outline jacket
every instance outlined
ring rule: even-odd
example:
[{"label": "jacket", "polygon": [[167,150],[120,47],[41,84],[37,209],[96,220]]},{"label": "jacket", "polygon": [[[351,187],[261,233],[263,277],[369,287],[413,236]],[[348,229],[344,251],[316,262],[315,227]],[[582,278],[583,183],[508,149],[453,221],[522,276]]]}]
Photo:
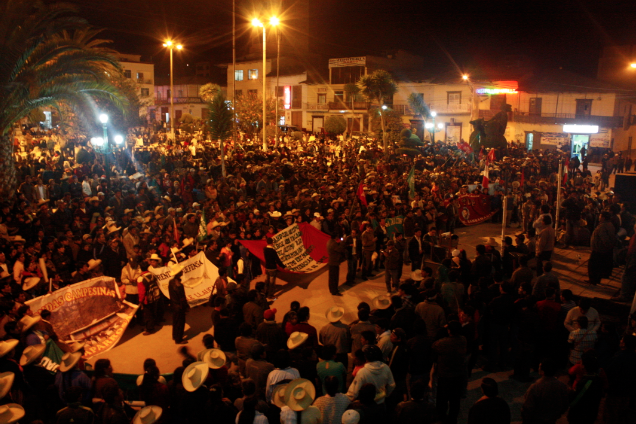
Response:
[{"label": "jacket", "polygon": [[537,239],[536,252],[538,256],[541,252],[550,251],[554,250],[555,238],[555,232],[553,227],[549,226],[542,230],[538,235]]},{"label": "jacket", "polygon": [[362,247],[363,251],[375,251],[376,244],[375,235],[373,231],[366,231],[366,230],[362,233],[361,237],[362,243]]},{"label": "jacket", "polygon": [[277,252],[273,246],[267,246],[264,248],[265,266],[266,270],[277,270],[277,265],[284,269],[284,265],[279,256]]},{"label": "jacket", "polygon": [[141,268],[133,269],[129,263],[122,270],[121,277],[121,281],[125,286],[125,294],[138,294],[137,279],[142,273]]},{"label": "jacket", "polygon": [[327,243],[327,249],[329,258],[328,259],[328,266],[339,266],[343,259],[346,252],[346,248],[344,244],[331,239]]},{"label": "jacket", "polygon": [[385,262],[385,266],[387,270],[395,270],[400,268],[402,264],[402,256],[396,247],[388,248],[384,253],[385,258],[386,256]]},{"label": "jacket", "polygon": [[593,232],[591,238],[591,248],[593,252],[604,253],[608,253],[612,252],[618,241],[615,232],[614,225],[608,221],[600,223]]},{"label": "jacket", "polygon": [[396,386],[391,370],[387,365],[380,361],[366,363],[357,373],[346,394],[351,401],[355,400],[358,396],[361,387],[367,383],[372,383],[376,388],[377,392],[376,399],[376,403],[380,404],[384,403],[386,397],[390,396]]}]

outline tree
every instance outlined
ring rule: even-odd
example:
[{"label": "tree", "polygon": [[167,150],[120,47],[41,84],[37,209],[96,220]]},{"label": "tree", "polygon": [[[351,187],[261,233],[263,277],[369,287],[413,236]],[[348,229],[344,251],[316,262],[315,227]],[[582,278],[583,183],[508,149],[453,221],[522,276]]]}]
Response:
[{"label": "tree", "polygon": [[221,90],[218,90],[212,101],[208,102],[209,117],[207,124],[213,139],[217,139],[220,141],[222,176],[225,177],[225,156],[224,141],[230,137],[232,132],[232,121],[233,113],[231,109],[231,104],[227,101]]},{"label": "tree", "polygon": [[352,102],[356,101],[361,91],[360,87],[357,84],[353,83],[348,83],[344,85],[344,91],[347,96],[346,98],[347,100]]},{"label": "tree", "polygon": [[424,119],[428,119],[430,112],[428,105],[424,102],[422,94],[416,93],[411,93],[407,100],[410,107],[416,115],[421,115]]},{"label": "tree", "polygon": [[337,135],[344,133],[346,130],[346,122],[343,116],[335,115],[334,116],[330,116],[325,120],[324,125],[325,130],[328,134],[332,134]]},{"label": "tree", "polygon": [[[253,95],[238,95],[235,100],[234,110],[236,115],[237,125],[239,129],[250,137],[260,134],[262,131],[262,97]],[[266,115],[267,125],[275,125],[275,100],[269,97],[266,104]]]},{"label": "tree", "polygon": [[199,96],[204,102],[208,103],[212,102],[218,92],[222,90],[218,84],[210,83],[202,85],[199,89]]},{"label": "tree", "polygon": [[[402,116],[397,112],[391,109],[384,110],[381,108],[373,108],[369,110],[370,118],[370,123],[372,128],[376,128],[380,126],[378,133],[386,142],[392,144],[400,142],[401,138],[400,134],[404,126],[402,122]],[[382,126],[382,120],[384,120],[384,126]],[[386,144],[385,146],[385,152],[386,150]]]},{"label": "tree", "polygon": [[126,101],[110,78],[121,69],[115,55],[100,46],[103,41],[94,38],[98,31],[88,29],[87,22],[76,16],[74,7],[63,3],[46,4],[38,0],[4,0],[0,5],[0,102],[0,189],[0,195],[6,199],[14,196],[17,183],[10,132],[12,125],[29,114],[34,109],[48,107],[59,109],[62,104],[70,105],[77,114],[92,113],[90,120],[95,121],[94,104],[95,100],[113,104],[123,109]]},{"label": "tree", "polygon": [[[382,107],[387,100],[392,100],[393,95],[397,92],[397,85],[390,74],[384,70],[377,70],[371,74],[362,76],[357,83],[362,95],[366,97],[371,102],[377,103],[378,107]],[[386,129],[385,114],[379,114],[383,137],[383,146],[385,154],[388,154],[388,142]]]}]

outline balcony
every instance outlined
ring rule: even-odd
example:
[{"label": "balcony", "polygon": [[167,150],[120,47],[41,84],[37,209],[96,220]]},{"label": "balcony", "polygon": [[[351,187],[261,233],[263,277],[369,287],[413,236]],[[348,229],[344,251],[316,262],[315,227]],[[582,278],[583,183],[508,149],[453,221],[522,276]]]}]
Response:
[{"label": "balcony", "polygon": [[322,111],[328,111],[329,107],[328,103],[306,103],[305,105],[305,109],[307,110]]},{"label": "balcony", "polygon": [[140,78],[136,80],[137,83],[142,84],[152,85],[153,83],[154,82],[150,79],[146,79]]},{"label": "balcony", "polygon": [[432,102],[428,104],[430,110],[438,113],[439,114],[469,114],[471,111],[471,103],[468,102],[464,103],[433,102]]},{"label": "balcony", "polygon": [[[204,103],[203,102],[200,97],[174,97],[174,101],[173,99],[174,104],[200,103]],[[170,104],[170,98],[158,97],[156,97],[155,102],[156,105],[161,105]]]},{"label": "balcony", "polygon": [[370,102],[360,101],[344,101],[336,100],[338,101],[328,102],[327,104],[328,110],[339,110],[360,111],[367,111],[370,106]]},{"label": "balcony", "polygon": [[[585,117],[578,117],[574,114],[558,113],[535,115],[531,115],[526,112],[514,112],[512,119],[513,121],[522,123],[559,125],[568,124],[579,124],[598,125],[599,127],[612,128],[623,127],[623,117],[619,116],[597,116],[593,115]],[[480,109],[480,117],[482,117],[482,112]],[[483,111],[487,112],[491,111]]]}]

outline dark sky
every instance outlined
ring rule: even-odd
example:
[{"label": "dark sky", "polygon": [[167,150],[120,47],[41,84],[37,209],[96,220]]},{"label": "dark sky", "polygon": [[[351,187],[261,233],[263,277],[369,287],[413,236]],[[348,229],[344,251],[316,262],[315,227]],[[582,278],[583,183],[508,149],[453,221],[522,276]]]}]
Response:
[{"label": "dark sky", "polygon": [[[460,68],[473,72],[498,67],[505,57],[521,55],[538,67],[560,67],[589,76],[595,76],[598,56],[603,45],[636,43],[636,1],[598,0],[455,1],[355,0],[311,0],[311,21],[308,27],[292,30],[309,33],[318,50],[333,57],[372,53],[387,49],[401,48],[426,57],[432,65],[451,67],[451,58]],[[95,26],[107,28],[102,37],[114,40],[113,47],[123,52],[140,54],[157,64],[157,76],[167,75],[168,56],[161,45],[165,37],[170,35],[182,41],[186,48],[174,65],[185,67],[180,72],[186,72],[196,61],[205,60],[221,63],[231,61],[231,0],[70,0],[79,7],[81,15]],[[239,51],[248,44],[252,31],[249,22],[255,9],[248,0],[237,0],[237,34],[245,34],[236,41]]]}]

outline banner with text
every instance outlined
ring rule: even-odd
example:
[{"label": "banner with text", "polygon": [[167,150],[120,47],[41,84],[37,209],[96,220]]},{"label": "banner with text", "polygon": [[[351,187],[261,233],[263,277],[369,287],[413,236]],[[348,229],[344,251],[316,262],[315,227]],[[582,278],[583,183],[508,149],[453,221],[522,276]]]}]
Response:
[{"label": "banner with text", "polygon": [[[207,302],[212,292],[214,283],[218,276],[218,268],[209,261],[203,252],[185,261],[179,263],[183,268],[183,276],[181,281],[184,286],[186,297],[191,308],[203,304]],[[169,293],[168,286],[171,279],[170,271],[168,267],[155,268],[151,271],[157,279],[160,290],[169,299]]]},{"label": "banner with text", "polygon": [[39,314],[44,308],[52,312],[49,320],[60,340],[75,340],[85,342],[85,358],[107,351],[117,344],[136,310],[137,306],[124,301],[121,297],[119,287],[113,278],[107,277],[98,277],[65,287],[51,293],[31,300],[26,303],[34,314]]},{"label": "banner with text", "polygon": [[[278,232],[273,238],[273,244],[281,260],[285,266],[284,270],[291,272],[308,273],[318,270],[325,266],[328,259],[328,255],[326,246],[330,237],[307,223],[294,224]],[[263,249],[267,246],[265,241],[251,241],[241,240],[240,242],[254,255],[260,259],[263,264],[265,262]]]},{"label": "banner with text", "polygon": [[401,215],[395,217],[386,219],[387,237],[392,240],[394,233],[403,233],[403,221],[404,217]]},{"label": "banner with text", "polygon": [[462,224],[466,226],[475,225],[483,222],[491,218],[498,210],[491,211],[491,197],[487,195],[481,194],[475,195],[472,194],[463,196],[458,197],[459,205],[458,217]]}]

